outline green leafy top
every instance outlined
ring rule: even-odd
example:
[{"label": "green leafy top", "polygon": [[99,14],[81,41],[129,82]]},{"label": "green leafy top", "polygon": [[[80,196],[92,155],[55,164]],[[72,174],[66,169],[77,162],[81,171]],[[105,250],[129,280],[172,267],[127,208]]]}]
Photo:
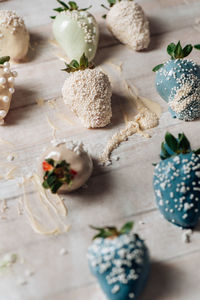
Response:
[{"label": "green leafy top", "polygon": [[[75,10],[80,11],[85,11],[91,8],[93,6],[90,6],[87,8],[80,9],[77,4],[77,3],[73,1],[69,1],[67,5],[65,2],[64,2],[60,0],[57,0],[57,2],[62,6],[57,8],[56,8],[53,10],[59,13],[65,11],[71,11]],[[55,16],[51,16],[52,19],[54,19],[57,17]]]},{"label": "green leafy top", "polygon": [[0,57],[0,64],[4,64],[4,63],[9,61],[10,60],[10,56],[2,56],[4,57]]},{"label": "green leafy top", "polygon": [[[109,7],[108,7],[103,4],[100,5],[107,10],[111,10],[109,9],[114,6],[117,2],[121,2],[123,0],[107,0],[109,5]],[[106,14],[101,17],[106,18],[107,15]],[[134,0],[130,0],[128,1],[132,1]]]},{"label": "green leafy top", "polygon": [[94,69],[95,67],[95,65],[93,63],[89,62],[87,57],[85,56],[85,52],[80,59],[80,62],[76,61],[78,60],[72,60],[69,65],[65,63],[66,67],[65,69],[62,69],[62,71],[65,71],[69,73],[79,71],[77,70]]},{"label": "green leafy top", "polygon": [[[193,48],[200,50],[200,44],[195,45],[193,46],[190,44],[186,45],[183,49],[180,42],[180,40],[177,44],[173,43],[172,43],[167,46],[167,52],[170,56],[172,60],[178,59],[182,59],[186,57],[192,52]],[[162,68],[164,64],[160,64],[155,67],[154,67],[152,71],[156,72],[161,68]]]},{"label": "green leafy top", "polygon": [[43,163],[43,169],[45,172],[43,179],[44,180],[42,186],[46,189],[50,189],[52,193],[56,193],[60,187],[64,184],[68,184],[70,186],[72,185],[72,181],[77,174],[78,173],[74,170],[70,168],[70,164],[69,164],[64,160],[56,162],[54,159],[46,159]]},{"label": "green leafy top", "polygon": [[93,240],[97,238],[111,238],[119,236],[125,234],[129,234],[133,228],[134,223],[132,222],[127,222],[127,223],[123,225],[121,229],[119,231],[116,227],[110,226],[102,227],[102,228],[91,226],[90,227],[95,230],[99,231],[99,233],[93,237]]},{"label": "green leafy top", "polygon": [[164,160],[173,156],[181,154],[186,154],[192,152],[193,152],[196,154],[200,154],[200,149],[196,150],[197,151],[191,150],[191,148],[190,143],[184,133],[180,133],[178,134],[178,138],[174,137],[171,133],[167,132],[165,136],[165,140],[161,145],[161,152],[160,157],[163,161]]}]

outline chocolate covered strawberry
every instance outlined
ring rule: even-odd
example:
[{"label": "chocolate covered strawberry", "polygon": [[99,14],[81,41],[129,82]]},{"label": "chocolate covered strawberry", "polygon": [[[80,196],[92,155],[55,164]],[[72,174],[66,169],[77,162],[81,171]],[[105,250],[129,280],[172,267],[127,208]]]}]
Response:
[{"label": "chocolate covered strawberry", "polygon": [[141,6],[132,0],[108,0],[109,6],[111,7],[107,8],[105,5],[101,5],[108,10],[108,14],[103,16],[106,18],[106,23],[108,28],[111,32],[118,40],[124,44],[128,45],[130,47],[134,50],[139,51],[148,47],[150,42],[150,36],[149,23],[145,14]]},{"label": "chocolate covered strawberry", "polygon": [[91,7],[83,9],[79,8],[75,1],[69,1],[68,3],[58,0],[56,1],[62,6],[54,9],[58,13],[57,16],[51,16],[54,20],[53,25],[53,33],[56,40],[66,53],[69,59],[70,60],[75,59],[79,61],[84,52],[90,61],[94,58],[97,50],[99,38],[99,30],[98,25],[93,15],[91,15],[87,10]]},{"label": "chocolate covered strawberry", "polygon": [[[156,72],[156,88],[159,94],[169,105],[169,110],[173,116],[186,121],[191,121],[196,119],[200,117],[200,66],[192,60],[184,59],[186,57],[191,53],[193,47],[190,43],[183,48],[182,47],[179,41],[177,45],[173,43],[167,46],[167,51],[171,58],[171,59],[164,63],[157,66],[152,70]],[[200,50],[200,45],[195,45],[194,48]]]},{"label": "chocolate covered strawberry", "polygon": [[103,72],[96,69],[93,64],[89,62],[84,53],[79,62],[74,60],[69,64],[66,65],[66,69],[63,70],[71,74],[69,76],[65,81],[62,91],[64,101],[79,118],[84,127],[89,128],[94,128],[103,127],[109,124],[111,119],[112,114],[111,105],[111,99],[112,91],[110,82],[108,76]]},{"label": "chocolate covered strawberry", "polygon": [[176,138],[171,134],[167,132],[165,136],[165,140],[162,144],[161,151],[161,161],[156,166],[154,172],[154,177],[153,181],[156,200],[159,209],[163,215],[168,221],[184,228],[193,228],[197,224],[200,214],[200,149],[196,151],[191,150],[190,144],[186,136],[182,133]]},{"label": "chocolate covered strawberry", "polygon": [[127,222],[119,231],[117,228],[108,226],[103,228],[91,227],[99,232],[94,238],[92,245],[88,248],[88,260],[90,269],[93,274],[98,280],[101,287],[109,300],[123,300],[138,299],[138,297],[142,291],[146,283],[149,272],[150,263],[148,250],[143,240],[136,234],[131,233],[133,222]]}]

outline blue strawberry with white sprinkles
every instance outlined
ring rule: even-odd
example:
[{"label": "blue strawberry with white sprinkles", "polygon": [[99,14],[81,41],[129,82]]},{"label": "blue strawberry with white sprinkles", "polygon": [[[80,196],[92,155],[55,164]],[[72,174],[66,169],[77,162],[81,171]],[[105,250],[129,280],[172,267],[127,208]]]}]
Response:
[{"label": "blue strawberry with white sprinkles", "polygon": [[159,209],[162,214],[168,221],[184,228],[194,228],[199,220],[200,214],[200,149],[196,151],[192,150],[191,149],[190,143],[184,133],[179,134],[177,139],[167,131],[165,137],[165,141],[162,143],[160,156],[161,160],[156,166],[154,172],[154,177],[153,181],[156,200]]},{"label": "blue strawberry with white sprinkles", "polygon": [[131,233],[133,222],[128,222],[119,230],[114,227],[107,227],[101,228],[91,227],[100,232],[95,236],[92,244],[88,250],[88,260],[91,271],[98,280],[101,287],[109,300],[128,300],[132,299],[136,300],[141,293],[146,283],[148,277],[150,266],[149,252],[143,240],[136,234]]},{"label": "blue strawberry with white sprinkles", "polygon": [[[167,48],[167,52],[172,58],[166,62],[155,67],[153,70],[156,74],[156,88],[159,94],[169,105],[169,110],[173,116],[186,121],[191,121],[196,119],[200,117],[200,66],[193,61],[194,60],[184,59],[186,57],[190,54],[194,47],[191,44],[187,45],[183,48],[181,47],[180,40],[176,46],[173,42]],[[200,45],[195,45],[194,48],[200,51]]]}]

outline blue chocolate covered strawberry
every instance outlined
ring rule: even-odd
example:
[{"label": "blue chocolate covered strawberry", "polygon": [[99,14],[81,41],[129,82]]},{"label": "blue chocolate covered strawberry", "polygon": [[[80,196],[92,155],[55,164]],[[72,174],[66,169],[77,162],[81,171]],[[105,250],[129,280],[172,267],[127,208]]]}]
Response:
[{"label": "blue chocolate covered strawberry", "polygon": [[167,132],[165,136],[165,140],[162,144],[161,151],[161,160],[155,167],[153,184],[157,203],[159,209],[165,218],[176,225],[186,228],[193,228],[197,224],[200,214],[200,149],[196,151],[192,151],[188,140],[183,133],[178,135],[177,139],[171,134]]},{"label": "blue chocolate covered strawberry", "polygon": [[95,236],[92,244],[88,250],[88,259],[91,272],[95,275],[99,282],[101,287],[109,300],[124,300],[137,299],[144,287],[146,283],[149,272],[150,263],[148,250],[143,240],[140,239],[138,235],[131,233],[133,222],[128,222],[119,230],[114,227],[97,228],[92,226],[92,228],[100,232]]},{"label": "blue chocolate covered strawberry", "polygon": [[[173,116],[186,121],[191,121],[196,119],[200,117],[200,66],[192,60],[184,59],[186,57],[190,54],[193,48],[192,44],[186,45],[183,49],[179,41],[178,44],[171,43],[167,48],[167,52],[171,57],[171,59],[164,63],[157,66],[152,70],[156,72],[156,87],[159,94],[169,105],[169,110]],[[200,50],[200,45],[195,45],[194,48]]]}]

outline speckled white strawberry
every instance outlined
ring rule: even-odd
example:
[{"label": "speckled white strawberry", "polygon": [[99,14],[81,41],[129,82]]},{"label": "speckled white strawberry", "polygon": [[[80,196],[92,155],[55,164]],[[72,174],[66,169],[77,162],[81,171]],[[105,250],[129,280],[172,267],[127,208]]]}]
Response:
[{"label": "speckled white strawberry", "polygon": [[66,79],[62,89],[62,92],[64,101],[70,108],[79,118],[84,127],[89,128],[96,128],[103,127],[109,124],[112,116],[111,102],[112,90],[111,85],[109,79],[107,75],[101,71],[96,69],[93,64],[88,62],[88,60],[84,53],[79,62],[74,59],[70,64],[66,64],[66,69],[63,70],[70,73],[69,77]]},{"label": "speckled white strawberry", "polygon": [[141,6],[136,3],[135,1],[131,0],[107,0],[109,4],[110,8],[108,8],[104,5],[101,5],[108,10],[107,15],[103,15],[106,19],[106,23],[108,28],[115,37],[124,44],[127,45],[137,52],[148,47],[150,42],[150,36],[149,23],[145,14]]},{"label": "speckled white strawberry", "polygon": [[93,15],[91,15],[87,10],[91,7],[84,9],[79,9],[78,5],[73,1],[69,1],[67,5],[64,1],[56,0],[62,6],[54,9],[59,14],[56,16],[50,17],[54,19],[53,26],[53,33],[56,40],[66,53],[70,61],[74,59],[79,61],[83,53],[85,53],[90,62],[95,56],[97,50],[99,38],[99,30],[98,25]]},{"label": "speckled white strawberry", "polygon": [[92,228],[100,232],[96,235],[92,244],[88,250],[88,260],[90,269],[93,274],[98,280],[101,287],[109,300],[123,300],[138,299],[138,298],[145,286],[149,272],[150,263],[148,250],[143,240],[136,234],[131,233],[133,222],[128,222],[119,230],[114,227],[97,228],[92,226]]},{"label": "speckled white strawberry", "polygon": [[176,225],[186,228],[191,228],[195,227],[199,219],[200,213],[200,149],[196,151],[192,151],[189,142],[184,134],[179,134],[177,139],[169,133],[166,133],[165,138],[165,142],[162,143],[161,158],[163,160],[156,165],[154,173],[154,189],[158,208],[166,219]]}]

